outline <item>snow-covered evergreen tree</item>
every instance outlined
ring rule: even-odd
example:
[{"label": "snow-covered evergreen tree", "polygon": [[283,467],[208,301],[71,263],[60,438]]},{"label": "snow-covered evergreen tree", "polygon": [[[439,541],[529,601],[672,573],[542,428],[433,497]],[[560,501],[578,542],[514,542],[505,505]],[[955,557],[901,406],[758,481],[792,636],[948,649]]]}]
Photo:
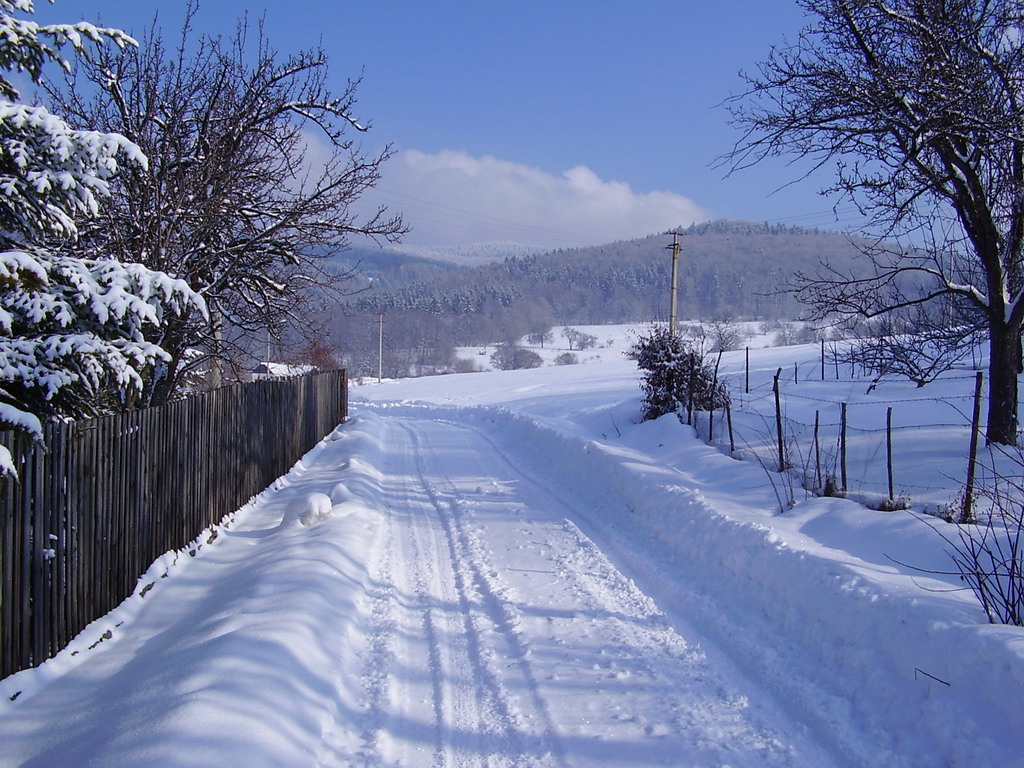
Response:
[{"label": "snow-covered evergreen tree", "polygon": [[[61,246],[77,235],[76,217],[94,215],[121,158],[145,166],[146,160],[136,145],[117,134],[75,130],[45,108],[24,103],[9,74],[22,73],[38,83],[47,62],[68,69],[62,50],[68,46],[78,51],[110,41],[121,47],[135,42],[122,32],[89,24],[43,25],[15,16],[33,13],[32,0],[0,0],[0,424],[41,437],[41,420],[59,415],[81,416],[103,412],[140,387],[149,368],[166,357],[164,352],[144,339],[145,330],[190,307],[205,311],[202,299],[183,282],[136,264],[124,264],[108,259],[81,259],[61,254]],[[0,475],[16,473],[11,455],[0,445]]]},{"label": "snow-covered evergreen tree", "polygon": [[642,372],[643,406],[643,420],[650,420],[688,407],[697,410],[712,410],[725,407],[729,400],[728,390],[722,382],[717,382],[712,371],[703,362],[701,356],[677,333],[662,325],[654,325],[646,335],[641,335],[626,355],[635,361]]}]

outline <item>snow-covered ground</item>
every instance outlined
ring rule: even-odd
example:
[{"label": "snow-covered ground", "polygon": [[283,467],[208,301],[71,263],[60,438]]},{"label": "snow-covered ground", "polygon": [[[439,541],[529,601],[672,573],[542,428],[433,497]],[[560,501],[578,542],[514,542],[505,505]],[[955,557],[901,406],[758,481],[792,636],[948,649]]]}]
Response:
[{"label": "snow-covered ground", "polygon": [[[874,512],[845,499],[809,497],[753,460],[735,461],[716,426],[716,445],[709,446],[672,416],[641,424],[635,365],[622,356],[629,330],[593,329],[605,347],[583,352],[581,365],[387,382],[354,389],[353,417],[203,544],[195,556],[167,554],[139,583],[138,592],[47,664],[0,681],[0,766],[729,766],[1024,766],[1024,629],[992,625],[956,578],[923,573],[950,569],[941,538],[913,512]],[[967,448],[963,423],[920,429],[941,422],[926,397],[953,402],[973,385],[966,374],[917,390],[899,383],[812,381],[817,348],[752,349],[751,394],[742,394],[743,353],[726,353],[721,370],[737,391],[738,456],[771,449],[762,396],[777,368],[803,362],[799,380],[785,386],[790,431],[841,400],[853,403],[864,424],[897,400],[906,414],[895,462],[912,503],[937,507],[953,498]],[[848,462],[865,491],[886,471],[863,438]]]}]

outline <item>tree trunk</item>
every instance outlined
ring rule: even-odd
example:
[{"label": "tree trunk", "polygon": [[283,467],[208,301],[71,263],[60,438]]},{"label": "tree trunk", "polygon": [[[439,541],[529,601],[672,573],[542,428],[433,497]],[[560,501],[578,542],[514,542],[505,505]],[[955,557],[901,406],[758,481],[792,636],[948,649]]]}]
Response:
[{"label": "tree trunk", "polygon": [[1004,445],[1017,445],[1018,419],[1017,413],[1018,391],[1018,374],[1022,360],[1020,338],[1020,328],[1013,325],[1001,324],[991,329],[990,336],[989,393],[988,420],[986,436],[989,443],[996,443]]},{"label": "tree trunk", "polygon": [[224,385],[223,366],[223,347],[224,321],[222,313],[216,308],[210,308],[210,324],[212,332],[212,349],[209,358],[209,368],[207,378],[207,383],[211,389],[216,389]]}]

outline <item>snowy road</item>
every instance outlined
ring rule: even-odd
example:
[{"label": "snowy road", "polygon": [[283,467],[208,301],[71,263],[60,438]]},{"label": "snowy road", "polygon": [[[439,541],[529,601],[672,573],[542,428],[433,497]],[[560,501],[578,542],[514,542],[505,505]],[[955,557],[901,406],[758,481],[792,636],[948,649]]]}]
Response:
[{"label": "snowy road", "polygon": [[557,466],[549,477],[528,477],[480,429],[439,421],[396,419],[387,422],[384,488],[387,513],[371,562],[372,582],[379,585],[368,613],[373,622],[365,634],[374,639],[366,657],[363,694],[369,710],[365,757],[368,764],[399,765],[645,766],[650,765],[750,766],[829,765],[818,750],[796,737],[792,722],[727,665],[712,665],[701,649],[708,641],[689,630],[682,632],[578,529],[573,500],[560,500],[551,490],[557,480]]}]

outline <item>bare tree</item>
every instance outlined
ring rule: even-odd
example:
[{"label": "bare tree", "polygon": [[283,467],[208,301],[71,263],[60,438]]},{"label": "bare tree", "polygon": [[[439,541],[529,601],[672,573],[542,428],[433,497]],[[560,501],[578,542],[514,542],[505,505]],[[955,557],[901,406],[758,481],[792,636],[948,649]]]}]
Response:
[{"label": "bare tree", "polygon": [[589,334],[572,327],[567,326],[562,329],[562,335],[567,341],[569,350],[582,351],[596,346],[597,338],[595,335]]},{"label": "bare tree", "polygon": [[546,343],[552,343],[554,339],[554,335],[550,325],[545,323],[539,326],[535,326],[534,330],[529,333],[526,338],[529,344],[538,345],[543,348]]},{"label": "bare tree", "polygon": [[740,348],[745,340],[745,335],[741,327],[737,325],[732,317],[727,315],[721,315],[698,324],[686,325],[681,328],[681,335],[692,340],[701,357],[713,351],[728,351]]},{"label": "bare tree", "polygon": [[[197,35],[191,29],[195,6],[189,8],[177,49],[169,50],[155,25],[136,49],[117,56],[105,51],[82,64],[66,83],[50,86],[51,96],[80,124],[121,132],[142,148],[150,163],[124,174],[98,217],[83,227],[82,246],[162,270],[186,280],[208,302],[209,318],[193,313],[164,329],[153,340],[169,353],[172,361],[149,383],[148,402],[157,404],[173,396],[193,369],[221,370],[218,361],[239,356],[231,347],[260,349],[268,332],[278,338],[287,326],[300,330],[327,293],[344,294],[351,272],[333,273],[329,262],[356,234],[393,241],[406,231],[401,219],[380,208],[363,220],[357,217],[352,204],[377,182],[390,150],[368,155],[351,136],[367,130],[354,116],[357,81],[350,81],[339,96],[328,87],[328,61],[322,49],[281,57],[269,46],[260,24],[253,31],[244,19],[230,39]],[[90,82],[86,98],[74,80]]]},{"label": "bare tree", "polygon": [[799,0],[813,20],[794,43],[775,48],[756,74],[747,75],[748,91],[731,102],[734,121],[746,131],[726,160],[735,171],[781,153],[812,159],[814,169],[835,161],[837,180],[828,190],[851,198],[874,225],[879,244],[865,253],[873,269],[860,276],[827,268],[815,276],[799,275],[797,296],[814,307],[817,319],[831,313],[874,317],[942,299],[972,306],[982,319],[990,353],[987,438],[994,443],[1017,444],[1017,398],[1024,316],[1022,257],[1024,250],[1024,115],[1021,86],[1024,81],[1024,11],[1019,0]]}]

